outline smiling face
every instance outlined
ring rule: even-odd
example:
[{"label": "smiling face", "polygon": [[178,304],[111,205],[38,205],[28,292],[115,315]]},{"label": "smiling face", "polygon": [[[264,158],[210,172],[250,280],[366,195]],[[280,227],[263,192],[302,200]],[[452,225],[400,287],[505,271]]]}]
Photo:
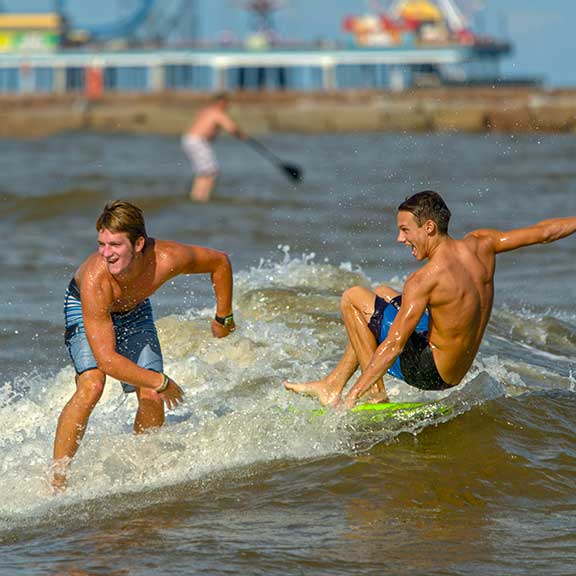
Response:
[{"label": "smiling face", "polygon": [[144,238],[140,237],[136,242],[135,247],[131,243],[126,232],[113,232],[103,227],[98,233],[98,251],[100,255],[104,260],[110,273],[116,276],[128,271],[134,260],[137,253],[141,251],[144,243]]},{"label": "smiling face", "polygon": [[431,224],[430,219],[421,226],[418,225],[414,216],[411,212],[400,210],[397,216],[398,235],[397,241],[407,246],[412,248],[412,255],[419,261],[425,259],[428,255],[429,224]]}]

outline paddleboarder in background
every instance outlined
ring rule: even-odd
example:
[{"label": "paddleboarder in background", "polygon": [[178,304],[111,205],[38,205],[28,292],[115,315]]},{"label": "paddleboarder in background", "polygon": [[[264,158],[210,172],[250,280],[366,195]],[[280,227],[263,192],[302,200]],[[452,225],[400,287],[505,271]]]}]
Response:
[{"label": "paddleboarder in background", "polygon": [[219,173],[219,167],[211,144],[221,129],[240,139],[247,138],[244,133],[227,113],[230,101],[228,94],[220,93],[215,96],[210,103],[199,111],[190,127],[182,138],[182,146],[191,163],[195,173],[195,177],[190,192],[190,199],[200,202],[208,202],[214,185]]},{"label": "paddleboarder in background", "polygon": [[[401,294],[386,285],[380,286],[373,291],[358,286],[345,291],[341,301],[341,308],[348,337],[348,345],[338,365],[324,379],[303,383],[284,382],[288,390],[317,397],[323,405],[344,405],[349,409],[362,397],[372,402],[388,401],[382,378],[387,372],[413,386],[425,390],[445,390],[460,383],[473,363],[490,317],[493,302],[496,255],[526,246],[553,242],[576,232],[576,216],[543,221],[531,226],[505,232],[491,229],[476,230],[457,240],[448,235],[450,212],[440,195],[432,191],[424,191],[411,196],[399,206],[397,215],[398,241],[411,248],[413,256],[419,261],[429,260],[423,267],[409,276]],[[362,374],[342,400],[342,391],[359,366]]]},{"label": "paddleboarder in background", "polygon": [[134,427],[136,434],[160,427],[164,424],[164,404],[171,410],[183,401],[183,391],[163,370],[163,361],[149,298],[164,283],[180,274],[209,274],[216,296],[216,314],[211,323],[212,335],[218,338],[227,337],[235,328],[232,312],[232,268],[226,253],[208,248],[155,239],[147,236],[143,214],[138,207],[123,201],[108,202],[96,223],[98,234],[98,251],[89,256],[74,274],[65,295],[65,341],[76,370],[76,390],[60,415],[55,436],[52,484],[55,491],[64,490],[70,462],[78,449],[92,411],[102,395],[107,375],[121,381],[125,393],[136,391],[138,404]]}]

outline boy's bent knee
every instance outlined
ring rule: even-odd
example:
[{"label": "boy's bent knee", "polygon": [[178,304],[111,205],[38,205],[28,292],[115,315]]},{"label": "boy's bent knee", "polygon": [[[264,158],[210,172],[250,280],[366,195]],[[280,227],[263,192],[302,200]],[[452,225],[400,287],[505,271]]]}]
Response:
[{"label": "boy's bent knee", "polygon": [[386,285],[382,284],[374,288],[374,293],[380,297],[388,301],[400,295],[400,293],[390,287]]},{"label": "boy's bent knee", "polygon": [[348,302],[354,302],[358,297],[362,291],[367,290],[360,286],[354,286],[349,288],[343,292],[342,296],[342,300]]},{"label": "boy's bent knee", "polygon": [[346,290],[343,294],[341,300],[341,307],[353,306],[360,307],[364,304],[369,300],[373,303],[374,297],[374,293],[368,289],[362,286],[355,286]]},{"label": "boy's bent knee", "polygon": [[99,370],[90,370],[81,374],[76,376],[77,394],[91,402],[96,403],[100,398],[103,392],[106,378],[105,374]]}]

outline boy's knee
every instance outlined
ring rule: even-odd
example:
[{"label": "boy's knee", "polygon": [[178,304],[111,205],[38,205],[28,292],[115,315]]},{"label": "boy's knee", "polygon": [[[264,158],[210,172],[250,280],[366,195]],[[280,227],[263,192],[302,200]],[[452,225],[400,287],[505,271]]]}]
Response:
[{"label": "boy's knee", "polygon": [[374,293],[380,297],[388,300],[388,301],[397,296],[401,294],[387,285],[382,284],[374,288]]},{"label": "boy's knee", "polygon": [[360,302],[361,298],[364,296],[367,289],[361,286],[355,286],[348,289],[342,294],[341,303],[341,307],[347,307],[351,306],[356,305]]},{"label": "boy's knee", "polygon": [[103,392],[106,378],[104,374],[98,370],[89,370],[76,377],[76,380],[78,391],[83,396],[92,398],[96,401],[100,398]]}]

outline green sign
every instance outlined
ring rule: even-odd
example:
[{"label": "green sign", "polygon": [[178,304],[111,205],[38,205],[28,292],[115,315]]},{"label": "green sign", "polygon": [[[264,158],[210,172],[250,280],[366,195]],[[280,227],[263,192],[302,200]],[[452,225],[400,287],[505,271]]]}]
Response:
[{"label": "green sign", "polygon": [[12,52],[27,53],[52,52],[56,50],[59,44],[59,34],[52,32],[27,31],[21,32],[0,31],[0,53]]}]

